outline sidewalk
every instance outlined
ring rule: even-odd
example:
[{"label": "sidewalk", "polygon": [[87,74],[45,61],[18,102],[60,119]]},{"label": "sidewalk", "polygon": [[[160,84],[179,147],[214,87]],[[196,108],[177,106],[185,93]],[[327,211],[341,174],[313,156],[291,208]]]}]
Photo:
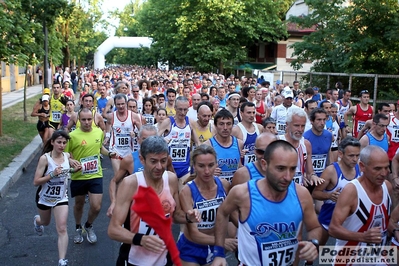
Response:
[{"label": "sidewalk", "polygon": [[[3,93],[2,94],[2,110],[11,106],[19,102],[23,102],[24,90],[22,89],[11,92]],[[37,95],[42,94],[42,85],[36,85],[27,88],[27,99],[28,99]]]},{"label": "sidewalk", "polygon": [[[25,169],[37,154],[40,151],[42,142],[40,137],[38,134],[22,151],[21,154],[14,158],[12,162],[5,168],[0,173],[0,198],[5,197],[7,193],[9,188],[17,181],[25,170]],[[22,89],[15,91],[2,94],[2,110],[15,104],[23,101],[24,90]],[[35,85],[27,88],[27,99],[37,96],[38,99],[42,93],[42,85]]]}]

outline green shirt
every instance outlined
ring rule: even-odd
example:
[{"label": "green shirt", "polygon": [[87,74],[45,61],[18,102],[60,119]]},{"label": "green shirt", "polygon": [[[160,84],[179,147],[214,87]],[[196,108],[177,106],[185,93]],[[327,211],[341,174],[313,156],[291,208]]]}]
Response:
[{"label": "green shirt", "polygon": [[82,167],[81,171],[72,174],[71,177],[72,180],[86,180],[103,177],[100,157],[100,153],[104,137],[102,130],[96,127],[93,127],[91,132],[85,132],[78,128],[69,134],[71,138],[67,144],[65,151],[70,153],[75,160],[80,161]]}]

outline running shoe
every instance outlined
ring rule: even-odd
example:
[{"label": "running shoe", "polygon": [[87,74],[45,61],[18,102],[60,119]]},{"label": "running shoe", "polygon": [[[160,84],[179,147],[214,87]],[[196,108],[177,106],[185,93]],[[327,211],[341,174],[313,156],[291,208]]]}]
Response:
[{"label": "running shoe", "polygon": [[91,226],[87,228],[85,226],[84,228],[87,234],[87,239],[89,243],[93,244],[97,242],[97,237],[94,231],[93,226]]},{"label": "running shoe", "polygon": [[42,236],[42,235],[44,231],[44,226],[42,225],[39,226],[39,224],[38,226],[36,222],[37,218],[41,217],[39,215],[35,215],[34,218],[34,229],[37,235]]},{"label": "running shoe", "polygon": [[67,266],[68,264],[68,260],[66,259],[60,259],[58,265],[59,266]]},{"label": "running shoe", "polygon": [[74,243],[76,244],[80,244],[84,241],[83,234],[83,228],[79,228],[81,229],[76,229],[76,235],[74,237]]}]

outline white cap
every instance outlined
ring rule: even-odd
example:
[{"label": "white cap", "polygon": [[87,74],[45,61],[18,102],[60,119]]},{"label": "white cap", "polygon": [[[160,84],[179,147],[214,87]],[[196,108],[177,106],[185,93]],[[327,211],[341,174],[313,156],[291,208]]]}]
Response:
[{"label": "white cap", "polygon": [[50,96],[48,95],[43,95],[42,97],[42,101],[49,101]]},{"label": "white cap", "polygon": [[291,89],[286,89],[288,90],[283,90],[281,94],[283,97],[288,98],[294,98],[294,95]]}]

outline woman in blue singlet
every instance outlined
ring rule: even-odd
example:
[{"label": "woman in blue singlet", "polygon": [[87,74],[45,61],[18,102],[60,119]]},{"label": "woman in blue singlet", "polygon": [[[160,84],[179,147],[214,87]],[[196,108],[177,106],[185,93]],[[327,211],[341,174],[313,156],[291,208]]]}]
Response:
[{"label": "woman in blue singlet", "polygon": [[[195,224],[191,223],[187,224],[177,244],[180,252],[180,256],[183,266],[194,265],[210,265],[213,260],[213,247],[215,243],[215,236],[214,238],[216,216],[217,210],[225,198],[229,188],[229,184],[227,180],[221,180],[213,174],[218,166],[216,159],[217,158],[215,150],[210,146],[202,144],[193,151],[191,161],[193,163],[194,175],[194,179],[188,182],[183,188],[180,194],[180,203],[183,210],[186,211],[195,208],[201,213],[201,222]],[[225,248],[230,251],[235,251],[237,246],[237,240],[235,238],[226,238],[225,244]]]}]

